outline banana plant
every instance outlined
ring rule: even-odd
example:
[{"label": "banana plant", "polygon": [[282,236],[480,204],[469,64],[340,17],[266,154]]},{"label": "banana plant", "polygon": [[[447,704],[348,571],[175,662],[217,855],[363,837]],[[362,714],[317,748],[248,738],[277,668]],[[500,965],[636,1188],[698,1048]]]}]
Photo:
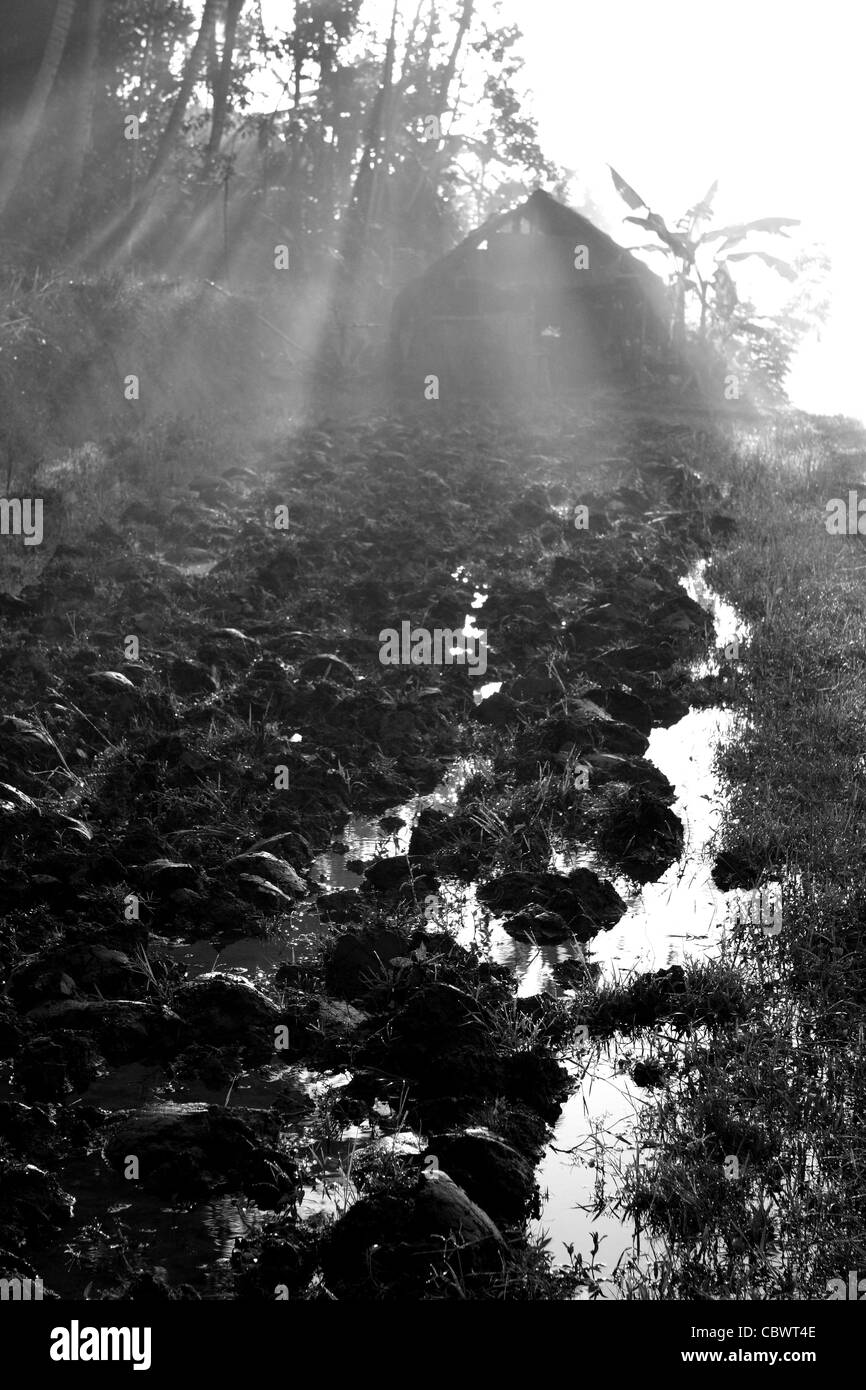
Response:
[{"label": "banana plant", "polygon": [[[688,209],[672,229],[618,173],[612,166],[608,166],[616,189],[633,213],[644,212],[643,216],[632,215],[623,219],[653,233],[662,244],[639,248],[664,253],[672,263],[672,282],[675,296],[673,321],[675,336],[681,341],[685,338],[686,297],[689,290],[697,295],[700,305],[699,338],[706,339],[711,311],[715,308],[720,318],[729,318],[737,302],[736,288],[728,266],[755,256],[787,279],[795,281],[797,273],[790,263],[763,250],[743,246],[753,234],[788,235],[786,228],[800,225],[798,218],[772,217],[708,229],[719,181],[714,181],[701,200]],[[699,264],[699,253],[711,248],[711,267]]]}]

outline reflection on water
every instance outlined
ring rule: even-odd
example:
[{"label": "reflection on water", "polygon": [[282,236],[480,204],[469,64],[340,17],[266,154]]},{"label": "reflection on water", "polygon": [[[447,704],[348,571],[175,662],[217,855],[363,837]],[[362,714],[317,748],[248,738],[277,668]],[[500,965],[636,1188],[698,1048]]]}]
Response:
[{"label": "reflection on water", "polygon": [[[541,946],[512,938],[503,928],[503,917],[492,914],[478,902],[475,885],[447,879],[441,886],[432,921],[448,928],[462,944],[511,969],[521,997],[557,989],[551,973],[557,961],[582,960],[611,982],[681,962],[686,958],[717,953],[732,918],[730,907],[738,895],[722,893],[712,882],[713,844],[723,810],[712,768],[716,745],[732,732],[733,714],[722,709],[693,709],[672,728],[652,730],[647,757],[672,784],[676,797],[673,807],[684,827],[684,851],[656,883],[639,887],[610,873],[596,857],[575,846],[562,847],[549,867],[561,873],[583,863],[611,879],[629,908],[619,923],[584,946],[577,941]],[[574,1074],[582,1081],[564,1106],[555,1135],[537,1171],[544,1206],[535,1232],[552,1236],[554,1258],[562,1258],[568,1243],[589,1262],[594,1232],[600,1242],[594,1268],[603,1296],[620,1296],[620,1283],[612,1281],[615,1270],[628,1285],[657,1253],[649,1240],[613,1210],[625,1169],[634,1162],[633,1121],[650,1094],[632,1082],[628,1069],[644,1052],[640,1042],[615,1041],[588,1049],[585,1066]],[[316,863],[321,880],[330,887],[357,886],[360,877],[345,867],[347,858],[406,853],[412,827],[422,804],[451,806],[470,769],[461,762],[438,791],[397,809],[404,825],[389,834],[373,823],[353,817],[344,834],[349,853],[320,856]]]},{"label": "reflection on water", "polygon": [[[632,1131],[641,1106],[647,1103],[647,1092],[636,1086],[623,1068],[624,1059],[619,1048],[613,1044],[590,1046],[584,1067],[569,1066],[577,1087],[563,1107],[554,1138],[536,1171],[543,1203],[540,1219],[532,1223],[533,1234],[552,1237],[551,1252],[556,1260],[564,1258],[564,1246],[571,1245],[589,1264],[595,1236],[598,1242],[594,1273],[603,1297],[618,1296],[613,1273],[637,1270],[656,1253],[650,1239],[633,1224],[625,1222],[611,1209],[627,1169],[637,1160]],[[644,1050],[639,1044],[632,1044],[629,1055],[639,1058]]]},{"label": "reflection on water", "polygon": [[313,860],[313,875],[322,886],[331,889],[360,886],[362,879],[360,875],[347,867],[347,862],[354,859],[368,860],[380,856],[403,855],[407,853],[412,830],[422,809],[454,810],[462,786],[484,766],[480,759],[459,758],[454,761],[443,779],[431,793],[414,797],[408,802],[393,809],[385,818],[390,824],[391,818],[398,819],[403,823],[393,829],[385,830],[379,821],[357,816],[349,817],[342,835],[345,851],[323,853]]},{"label": "reflection on water", "polygon": [[592,941],[592,956],[601,964],[603,976],[613,980],[631,972],[665,968],[693,956],[715,953],[722,939],[727,912],[727,896],[712,883],[713,846],[722,811],[713,770],[714,749],[732,730],[733,712],[719,709],[692,710],[672,728],[652,730],[647,757],[669,780],[677,795],[672,808],[684,825],[684,851],[679,861],[669,867],[659,880],[630,893],[627,882],[614,879],[614,885],[628,904],[628,911],[612,931],[601,934]]},{"label": "reflection on water", "polygon": [[[708,561],[702,558],[692,568],[687,575],[679,580],[686,593],[713,617],[716,631],[715,642],[717,647],[725,647],[736,641],[744,644],[751,635],[751,626],[741,616],[734,607],[721,597],[707,582],[705,576]],[[718,658],[711,651],[705,659],[691,664],[692,675],[697,679],[719,674]]]},{"label": "reflection on water", "polygon": [[[692,710],[672,728],[652,730],[647,756],[669,780],[677,793],[673,808],[684,824],[683,856],[655,883],[630,892],[627,880],[612,880],[629,908],[616,927],[595,937],[586,949],[588,959],[598,964],[603,979],[624,982],[632,974],[669,967],[690,957],[716,955],[729,922],[728,899],[711,881],[712,845],[723,809],[712,772],[716,744],[730,732],[733,716],[728,710]],[[625,1058],[639,1059],[643,1052],[639,1043],[617,1039],[602,1049],[592,1049],[582,1087],[566,1102],[538,1174],[544,1204],[538,1229],[554,1237],[554,1256],[569,1242],[587,1259],[594,1231],[602,1238],[598,1259],[603,1265],[602,1296],[617,1296],[618,1288],[609,1282],[616,1267],[642,1269],[655,1253],[652,1244],[611,1210],[625,1166],[634,1160],[632,1133],[634,1118],[649,1093],[634,1085],[625,1067]],[[544,961],[545,947],[534,976],[548,979],[553,961]],[[573,865],[564,854],[557,866],[566,870]]]},{"label": "reflection on water", "polygon": [[[713,845],[723,808],[713,768],[716,746],[732,732],[734,713],[719,709],[692,710],[672,728],[652,730],[646,756],[668,779],[677,793],[673,807],[684,827],[684,849],[680,859],[658,881],[630,894],[627,883],[612,880],[629,909],[613,930],[596,936],[589,947],[590,958],[600,965],[603,978],[623,980],[630,974],[667,967],[694,956],[717,955],[729,923],[740,914],[738,895],[721,893],[712,882]],[[650,1094],[633,1083],[627,1068],[644,1053],[642,1043],[615,1038],[609,1045],[592,1047],[581,1086],[564,1105],[554,1137],[537,1172],[544,1202],[538,1230],[553,1237],[555,1257],[569,1243],[587,1260],[595,1236],[602,1239],[597,1260],[603,1264],[602,1296],[619,1297],[623,1289],[610,1281],[615,1270],[629,1269],[634,1284],[658,1253],[648,1239],[619,1217],[615,1209],[625,1166],[634,1160],[634,1120]],[[738,614],[710,589],[703,577],[704,561],[683,582],[688,594],[713,614],[719,645],[749,634]],[[708,674],[716,664],[712,658],[694,670],[697,676]],[[564,853],[555,867],[566,870],[577,862]]]},{"label": "reflection on water", "polygon": [[[580,961],[599,978],[613,982],[697,957],[717,954],[738,908],[735,895],[722,893],[712,882],[713,845],[722,809],[713,770],[715,747],[732,733],[733,714],[722,709],[693,709],[672,728],[652,730],[646,756],[673,785],[676,797],[673,809],[684,825],[684,854],[656,883],[636,887],[579,845],[561,844],[548,867],[564,874],[581,863],[611,880],[628,907],[620,923],[583,946],[577,941],[541,946],[512,938],[503,928],[504,917],[493,915],[478,902],[475,885],[445,880],[429,917],[454,933],[457,940],[512,970],[521,997],[557,990],[552,967],[567,959]],[[652,1094],[633,1083],[630,1066],[644,1055],[644,1043],[615,1039],[603,1045],[589,1043],[581,1063],[571,1065],[577,1089],[564,1106],[555,1135],[537,1171],[544,1205],[535,1232],[550,1235],[554,1257],[561,1258],[568,1243],[590,1264],[594,1242],[600,1242],[593,1264],[603,1295],[617,1297],[657,1253],[648,1239],[617,1216],[616,1203],[625,1170],[635,1162],[633,1122]],[[364,880],[350,862],[406,854],[417,816],[426,807],[453,809],[463,785],[484,765],[472,759],[458,759],[437,789],[395,808],[383,821],[353,815],[344,828],[341,845],[313,860],[312,876],[324,891],[359,887]],[[312,903],[279,919],[266,940],[251,938],[229,944],[217,954],[209,943],[174,944],[173,951],[191,973],[217,968],[242,970],[254,979],[267,976],[283,961],[300,961],[315,954],[325,930]],[[367,1124],[339,1134],[321,1157],[322,1171],[304,1193],[300,1214],[316,1221],[341,1213],[356,1197],[351,1177],[352,1158],[358,1147],[378,1142]],[[719,644],[748,637],[748,625],[706,585],[703,561],[682,582],[688,593],[714,615]],[[227,1251],[245,1221],[258,1220],[226,1203],[208,1206],[213,1238]],[[712,658],[694,669],[697,676],[717,669]],[[252,1085],[249,1078],[242,1078],[237,1095]],[[479,697],[494,693],[495,685],[480,688]],[[417,1148],[418,1135],[406,1140]]]},{"label": "reflection on water", "polygon": [[586,959],[598,963],[603,978],[613,981],[633,972],[663,968],[694,955],[713,951],[720,943],[725,923],[728,896],[717,889],[710,878],[713,859],[711,847],[721,814],[712,767],[715,745],[731,731],[733,716],[729,710],[693,709],[672,728],[652,730],[647,757],[668,778],[677,793],[673,808],[684,824],[684,854],[656,883],[637,888],[630,881],[611,873],[597,856],[577,848],[562,849],[554,855],[550,870],[565,873],[580,864],[594,869],[612,882],[629,909],[613,930],[599,933],[585,948],[578,942],[538,946],[513,939],[502,927],[503,917],[492,916],[477,900],[475,885],[448,881],[439,892],[442,909],[436,918],[455,932],[462,945],[476,944],[484,954],[514,971],[521,996],[554,989],[552,967],[566,959]]}]

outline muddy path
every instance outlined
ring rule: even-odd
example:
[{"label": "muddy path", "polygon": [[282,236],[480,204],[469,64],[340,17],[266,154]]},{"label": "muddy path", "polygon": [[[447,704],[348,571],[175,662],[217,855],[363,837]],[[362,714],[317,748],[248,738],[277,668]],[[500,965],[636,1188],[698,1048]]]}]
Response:
[{"label": "muddy path", "polygon": [[[38,580],[4,601],[0,642],[4,702],[0,733],[0,973],[0,1263],[8,1276],[39,1277],[59,1297],[296,1298],[576,1297],[617,1293],[641,1251],[592,1179],[559,1160],[608,1125],[608,1112],[587,1097],[607,1086],[619,1100],[641,1084],[640,1050],[624,1043],[633,1028],[720,1022],[705,994],[684,1002],[685,963],[709,950],[726,902],[708,879],[710,750],[737,671],[724,657],[724,615],[701,580],[701,561],[733,527],[711,466],[725,442],[688,426],[616,416],[538,425],[388,419],[304,430],[225,471],[152,496],[126,481],[122,508],[52,549]],[[382,634],[407,625],[430,641],[385,662]],[[603,1271],[593,1255],[595,1222],[571,1218],[581,1201],[609,1224]],[[457,634],[483,631],[473,662],[444,660]]]}]

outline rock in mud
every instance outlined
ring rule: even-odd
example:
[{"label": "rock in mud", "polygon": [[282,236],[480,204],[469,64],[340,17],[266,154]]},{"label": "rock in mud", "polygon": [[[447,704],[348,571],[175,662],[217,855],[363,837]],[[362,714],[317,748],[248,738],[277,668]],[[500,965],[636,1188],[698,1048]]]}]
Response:
[{"label": "rock in mud", "polygon": [[335,1037],[339,1038],[358,1031],[368,1020],[368,1015],[354,1006],[344,999],[334,999],[322,998],[318,1004],[318,1021],[325,1038]]},{"label": "rock in mud", "polygon": [[168,894],[183,889],[197,889],[201,883],[201,875],[198,869],[190,863],[173,861],[166,859],[156,859],[142,866],[138,871],[138,875],[147,888],[160,894]]},{"label": "rock in mud", "polygon": [[439,873],[463,875],[477,871],[477,855],[474,843],[468,837],[465,819],[430,807],[425,807],[421,811],[412,829],[409,845],[409,858],[426,859],[435,863]]},{"label": "rock in mud", "polygon": [[353,669],[346,661],[332,653],[323,653],[308,657],[301,664],[299,671],[300,676],[307,681],[329,680],[353,685],[357,678]]},{"label": "rock in mud", "polygon": [[662,687],[646,684],[639,681],[630,682],[636,697],[640,698],[651,710],[655,727],[667,727],[676,723],[688,713],[689,705],[673,692]]},{"label": "rock in mud", "polygon": [[297,1188],[297,1171],[294,1165],[260,1137],[245,1119],[222,1106],[189,1103],[156,1105],[121,1117],[114,1126],[105,1148],[106,1158],[115,1171],[123,1173],[130,1155],[138,1159],[140,1180],[145,1189],[165,1197],[192,1200],[227,1191],[243,1192],[264,1207],[273,1208],[289,1199]]},{"label": "rock in mud", "polygon": [[537,1209],[537,1191],[532,1164],[500,1135],[485,1127],[479,1126],[430,1136],[426,1153],[434,1155],[440,1167],[496,1222],[505,1226],[519,1225]]},{"label": "rock in mud", "polygon": [[146,978],[141,970],[135,968],[127,955],[98,944],[80,943],[46,950],[17,967],[9,977],[6,990],[20,1008],[28,1009],[48,1000],[95,995],[103,998],[124,999],[138,998],[145,992]]},{"label": "rock in mud", "polygon": [[270,881],[256,874],[240,873],[236,880],[236,889],[241,896],[260,912],[273,915],[290,912],[294,906],[294,899]]},{"label": "rock in mud", "polygon": [[518,1103],[533,1111],[551,1126],[556,1122],[563,1102],[571,1092],[571,1080],[567,1071],[549,1052],[539,1048],[510,1053],[498,1061],[498,1093],[504,1095],[512,1103]]},{"label": "rock in mud", "polygon": [[415,1222],[419,1235],[451,1237],[461,1250],[467,1252],[473,1249],[476,1255],[486,1248],[487,1259],[493,1254],[494,1247],[502,1247],[504,1243],[497,1227],[488,1215],[470,1199],[464,1190],[446,1173],[434,1170],[424,1172],[415,1203]]},{"label": "rock in mud", "polygon": [[84,1034],[91,1038],[108,1062],[119,1065],[131,1061],[166,1058],[174,1055],[182,1044],[184,1026],[178,1015],[164,1005],[125,1000],[109,1001],[65,999],[40,1005],[30,1010],[26,1016],[27,1021],[47,1033],[53,1034],[61,1030]]},{"label": "rock in mud", "polygon": [[302,1222],[294,1222],[283,1217],[263,1231],[236,1240],[229,1260],[235,1275],[237,1293],[240,1298],[257,1298],[273,1304],[276,1289],[283,1287],[290,1293],[299,1293],[306,1287],[316,1268],[316,1233]]},{"label": "rock in mud", "polygon": [[0,781],[16,785],[21,782],[33,795],[40,795],[42,791],[41,779],[36,774],[62,768],[62,758],[54,740],[43,730],[31,722],[12,716],[0,718]]},{"label": "rock in mud", "polygon": [[56,1179],[49,1173],[33,1165],[0,1160],[0,1225],[6,1241],[13,1246],[22,1244],[25,1240],[37,1236],[44,1237],[70,1220],[75,1200],[62,1189]]},{"label": "rock in mud", "polygon": [[502,923],[503,929],[516,939],[535,942],[540,945],[556,944],[569,940],[572,936],[572,932],[561,915],[538,906],[531,905],[521,913],[508,918]]},{"label": "rock in mud", "polygon": [[83,706],[92,713],[99,713],[108,716],[127,716],[138,710],[142,697],[135,682],[120,671],[107,670],[89,672],[86,677],[87,687],[87,699],[82,699]]},{"label": "rock in mud", "polygon": [[662,797],[646,786],[627,786],[616,782],[605,785],[587,814],[587,820],[606,855],[638,883],[656,882],[682,854],[684,845],[684,832],[681,820]]},{"label": "rock in mud", "polygon": [[241,1043],[248,1055],[251,1051],[264,1060],[273,1054],[275,1046],[275,1030],[284,1020],[280,1008],[244,977],[214,972],[202,975],[177,987],[172,997],[174,1011],[194,1033],[196,1041],[218,1046],[229,1043]]},{"label": "rock in mud", "polygon": [[209,670],[201,663],[179,657],[171,663],[168,674],[172,689],[179,695],[203,695],[216,693],[219,685]]},{"label": "rock in mud", "polygon": [[361,915],[363,902],[359,893],[356,889],[340,889],[317,896],[313,904],[316,912],[324,921],[342,923]]},{"label": "rock in mud", "polygon": [[413,1083],[413,1094],[427,1101],[440,1097],[488,1095],[496,1089],[495,1067],[486,1045],[488,1028],[476,1000],[461,988],[431,979],[415,990],[404,1005],[389,1015],[387,1032],[374,1033],[365,1048],[363,1061]]},{"label": "rock in mud", "polygon": [[[614,720],[631,726],[645,736],[649,735],[653,726],[653,713],[645,701],[630,693],[616,688],[594,687],[585,692],[586,700],[597,705],[606,711]],[[607,751],[617,751],[612,748]]]},{"label": "rock in mud", "polygon": [[326,954],[325,979],[327,990],[347,1000],[362,999],[377,980],[381,980],[383,972],[392,959],[405,956],[409,950],[407,939],[398,933],[384,929],[375,929],[358,933],[348,932],[338,937],[333,946]]},{"label": "rock in mud", "polygon": [[590,767],[590,787],[602,786],[609,782],[621,782],[629,785],[646,787],[668,805],[675,800],[675,792],[669,781],[652,763],[641,757],[616,755],[608,752],[595,751],[585,755],[584,762]]},{"label": "rock in mud", "polygon": [[390,1297],[418,1297],[434,1269],[443,1267],[446,1260],[457,1262],[464,1277],[484,1271],[499,1271],[506,1245],[493,1220],[443,1171],[425,1173],[414,1192],[380,1193],[360,1198],[332,1228],[322,1253],[322,1267],[328,1287],[346,1295],[380,1297],[385,1290]]},{"label": "rock in mud", "polygon": [[600,930],[606,930],[616,924],[626,911],[626,905],[610,884],[589,869],[577,867],[566,876],[548,873],[508,872],[479,886],[477,899],[494,912],[538,907],[561,917],[568,932],[582,940],[588,940]]},{"label": "rock in mud", "polygon": [[15,1080],[20,1093],[29,1101],[57,1102],[66,1100],[73,1092],[85,1090],[105,1069],[105,1064],[93,1040],[82,1033],[65,1031],[52,1037],[44,1036],[31,1037],[15,1061]]},{"label": "rock in mud", "polygon": [[142,662],[128,662],[122,664],[121,672],[132,685],[139,688],[145,684],[150,676],[155,675],[155,669]]},{"label": "rock in mud", "polygon": [[474,709],[474,717],[476,721],[494,728],[502,729],[519,718],[519,704],[508,694],[501,691],[492,693]]},{"label": "rock in mud", "polygon": [[252,875],[264,880],[280,889],[284,894],[305,895],[308,890],[307,884],[287,861],[267,851],[258,851],[235,856],[226,866],[226,872],[244,875]]},{"label": "rock in mud", "polygon": [[276,597],[286,597],[290,594],[298,575],[299,565],[297,556],[287,548],[283,553],[278,553],[256,573],[256,581],[268,592]]},{"label": "rock in mud", "polygon": [[387,892],[399,889],[407,882],[424,881],[425,885],[432,885],[429,891],[435,891],[434,866],[430,861],[416,858],[406,855],[378,858],[364,870],[364,878],[369,885],[380,892]]}]

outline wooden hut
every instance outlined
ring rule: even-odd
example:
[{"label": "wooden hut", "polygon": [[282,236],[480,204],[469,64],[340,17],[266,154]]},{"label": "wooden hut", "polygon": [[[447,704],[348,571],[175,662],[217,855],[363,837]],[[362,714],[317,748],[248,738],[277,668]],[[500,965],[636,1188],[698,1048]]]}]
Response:
[{"label": "wooden hut", "polygon": [[650,269],[581,215],[539,189],[517,208],[492,217],[396,295],[391,317],[388,353],[393,385],[414,392],[432,373],[459,395],[571,389],[603,381],[640,381],[645,353],[664,351],[670,326],[667,287]]}]

